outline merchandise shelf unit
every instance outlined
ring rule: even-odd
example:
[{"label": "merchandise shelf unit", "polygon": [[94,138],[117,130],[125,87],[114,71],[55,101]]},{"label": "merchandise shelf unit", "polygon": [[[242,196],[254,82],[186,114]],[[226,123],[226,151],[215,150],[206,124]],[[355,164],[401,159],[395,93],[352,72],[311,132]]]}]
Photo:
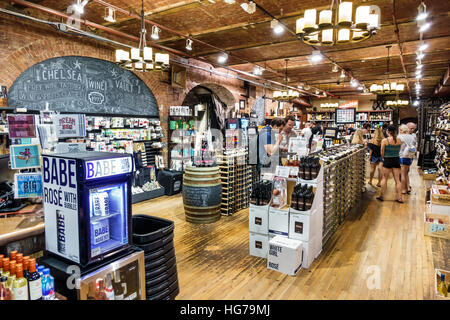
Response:
[{"label": "merchandise shelf unit", "polygon": [[436,155],[434,161],[438,170],[437,171],[437,175],[442,178],[443,181],[448,183],[450,176],[450,103],[446,103],[441,106],[439,115],[435,129],[437,133],[436,138]]},{"label": "merchandise shelf unit", "polygon": [[169,167],[183,172],[185,168],[192,159],[193,154],[194,142],[193,137],[195,137],[195,116],[191,115],[169,115],[169,136],[168,159]]}]

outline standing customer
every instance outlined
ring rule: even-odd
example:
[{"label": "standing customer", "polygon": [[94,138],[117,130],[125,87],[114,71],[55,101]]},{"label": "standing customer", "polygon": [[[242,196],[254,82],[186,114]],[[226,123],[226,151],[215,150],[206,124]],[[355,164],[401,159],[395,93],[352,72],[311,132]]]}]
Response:
[{"label": "standing customer", "polygon": [[[282,138],[282,136],[280,132],[283,128],[285,124],[283,119],[279,118],[272,119],[270,124],[262,129],[259,136],[259,163],[258,168],[260,173],[270,171],[277,165],[279,164],[279,157],[276,157],[276,159],[271,159],[272,155],[278,155],[279,148]],[[276,132],[278,134],[276,137]],[[274,160],[274,163],[271,161]]]},{"label": "standing customer", "polygon": [[368,146],[370,153],[370,163],[371,169],[370,174],[369,185],[372,185],[372,181],[377,167],[378,167],[378,180],[377,187],[381,187],[382,174],[383,168],[383,161],[381,155],[381,145],[383,138],[383,133],[381,127],[376,127],[373,138],[369,141]]},{"label": "standing customer", "polygon": [[313,136],[312,129],[312,123],[308,122],[307,122],[301,132],[301,136],[304,137],[307,142],[308,149],[309,147],[310,149],[310,143],[308,142],[312,141],[312,134]]},{"label": "standing customer", "polygon": [[282,141],[280,145],[280,158],[287,158],[288,152],[289,142],[290,138],[295,137],[297,137],[297,135],[293,129],[293,128],[295,124],[295,117],[290,115],[291,116],[287,116],[284,120],[285,124],[283,130],[281,131],[282,137]]},{"label": "standing customer", "polygon": [[410,128],[406,125],[401,125],[399,128],[400,134],[397,136],[401,139],[402,143],[400,151],[401,176],[402,188],[402,194],[410,193],[411,191],[410,183],[409,178],[409,171],[416,152],[416,141],[414,136],[410,132]]},{"label": "standing customer", "polygon": [[359,129],[354,133],[353,138],[351,143],[354,144],[358,144],[365,145],[364,133],[364,129]]},{"label": "standing customer", "polygon": [[381,147],[381,153],[383,160],[383,175],[381,183],[381,192],[379,197],[376,198],[382,202],[387,188],[387,182],[391,171],[393,171],[393,174],[396,186],[397,197],[396,201],[403,204],[402,195],[402,186],[400,180],[400,157],[399,155],[402,142],[397,136],[398,132],[396,127],[392,125],[387,127],[386,134],[387,132],[388,137],[382,140]]},{"label": "standing customer", "polygon": [[385,138],[386,138],[388,137],[386,131],[389,125],[387,122],[384,122],[382,126],[382,131]]}]

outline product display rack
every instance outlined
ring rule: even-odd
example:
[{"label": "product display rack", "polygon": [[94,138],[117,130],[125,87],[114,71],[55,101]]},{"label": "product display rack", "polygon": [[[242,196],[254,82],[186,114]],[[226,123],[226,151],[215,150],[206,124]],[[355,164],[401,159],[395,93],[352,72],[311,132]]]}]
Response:
[{"label": "product display rack", "polygon": [[448,183],[450,176],[450,103],[447,103],[441,106],[440,111],[439,117],[436,126],[437,135],[436,138],[436,156],[434,160],[437,167],[437,175],[443,179],[444,181]]},{"label": "product display rack", "polygon": [[221,155],[217,155],[217,161],[220,169],[222,184],[222,204],[221,211],[222,215],[230,215],[248,207],[250,198],[253,175],[254,166],[248,165],[248,153],[246,149],[239,149],[227,150]]},{"label": "product display rack", "polygon": [[[181,171],[185,171],[184,170],[187,164],[185,163],[192,161],[193,152],[194,144],[192,137],[195,137],[195,128],[186,127],[190,121],[192,125],[192,122],[195,118],[195,116],[189,115],[170,115],[169,117],[169,140],[168,157],[170,168],[174,167],[173,160],[177,161],[181,160]],[[182,155],[174,156],[172,155],[174,146],[182,146]],[[181,122],[181,127],[177,128],[170,125],[174,121],[177,123]],[[181,136],[174,137],[174,132],[181,132]],[[179,141],[175,139],[180,139]]]}]

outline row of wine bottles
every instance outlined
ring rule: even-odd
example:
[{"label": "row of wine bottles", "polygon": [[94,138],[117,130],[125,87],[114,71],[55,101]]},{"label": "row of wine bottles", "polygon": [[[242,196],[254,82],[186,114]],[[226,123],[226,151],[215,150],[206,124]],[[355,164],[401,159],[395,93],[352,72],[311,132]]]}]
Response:
[{"label": "row of wine bottles", "polygon": [[314,198],[314,196],[313,187],[306,184],[299,184],[294,187],[294,189],[291,198],[291,208],[300,211],[307,211],[311,209]]},{"label": "row of wine bottles", "polygon": [[250,199],[251,204],[260,206],[261,205],[268,205],[271,199],[272,195],[272,183],[269,181],[262,181],[254,184],[253,183]]},{"label": "row of wine bottles", "polygon": [[307,157],[302,157],[300,158],[299,169],[299,177],[304,180],[312,180],[316,179],[319,173],[321,166],[320,162],[320,158],[316,156],[305,156]]}]

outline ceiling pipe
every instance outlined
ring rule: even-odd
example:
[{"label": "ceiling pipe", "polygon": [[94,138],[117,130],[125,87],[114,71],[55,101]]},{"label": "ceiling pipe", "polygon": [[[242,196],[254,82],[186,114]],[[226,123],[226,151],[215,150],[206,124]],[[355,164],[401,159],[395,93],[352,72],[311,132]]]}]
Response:
[{"label": "ceiling pipe", "polygon": [[[263,81],[283,88],[287,87],[315,97],[316,95],[306,91],[300,90],[291,86],[287,86],[279,82],[262,78],[246,72],[229,67],[218,65],[206,60],[191,57],[185,53],[169,48],[171,52],[180,56],[187,56],[195,60],[204,62],[213,65],[214,67],[221,68]],[[21,0],[9,0],[12,2],[44,12],[56,16],[67,19],[67,15],[58,11],[25,1]],[[129,40],[138,42],[139,38],[127,34],[102,26],[99,27],[106,32],[125,38]],[[97,40],[108,42],[130,48],[131,46],[95,35],[80,30],[79,35],[88,36]],[[28,16],[13,12],[2,8],[0,11],[13,15],[15,15],[24,18],[33,18]],[[86,20],[76,19],[85,25],[95,27],[97,24],[90,22]],[[243,81],[251,81],[247,79],[239,78]],[[211,72],[211,70],[204,69],[206,71]],[[164,49],[164,46],[158,46]],[[264,83],[259,85],[264,86]],[[39,21],[43,23],[45,21]],[[75,31],[77,29],[71,29]]]},{"label": "ceiling pipe", "polygon": [[[183,38],[192,40],[192,41],[212,48],[228,55],[236,58],[246,63],[254,65],[259,67],[263,67],[251,62],[246,60],[232,53],[220,48],[200,40],[191,37],[187,34],[184,34],[178,31],[162,25],[158,23],[148,19],[144,18],[144,21],[148,24],[156,26],[161,29],[173,34],[183,37]],[[120,12],[128,15],[141,21],[142,17],[135,13],[133,13],[102,0],[94,0],[92,1],[104,6],[112,8]],[[264,70],[266,70],[279,76],[284,76],[275,70],[268,68]]]},{"label": "ceiling pipe", "polygon": [[398,25],[396,20],[395,9],[395,0],[392,0],[392,14],[394,25],[394,30],[399,48],[400,54],[400,59],[402,66],[403,71],[404,73],[404,77],[406,81],[406,85],[408,90],[410,100],[412,101],[410,87],[406,69],[403,57],[403,50],[399,35],[399,30]]}]

